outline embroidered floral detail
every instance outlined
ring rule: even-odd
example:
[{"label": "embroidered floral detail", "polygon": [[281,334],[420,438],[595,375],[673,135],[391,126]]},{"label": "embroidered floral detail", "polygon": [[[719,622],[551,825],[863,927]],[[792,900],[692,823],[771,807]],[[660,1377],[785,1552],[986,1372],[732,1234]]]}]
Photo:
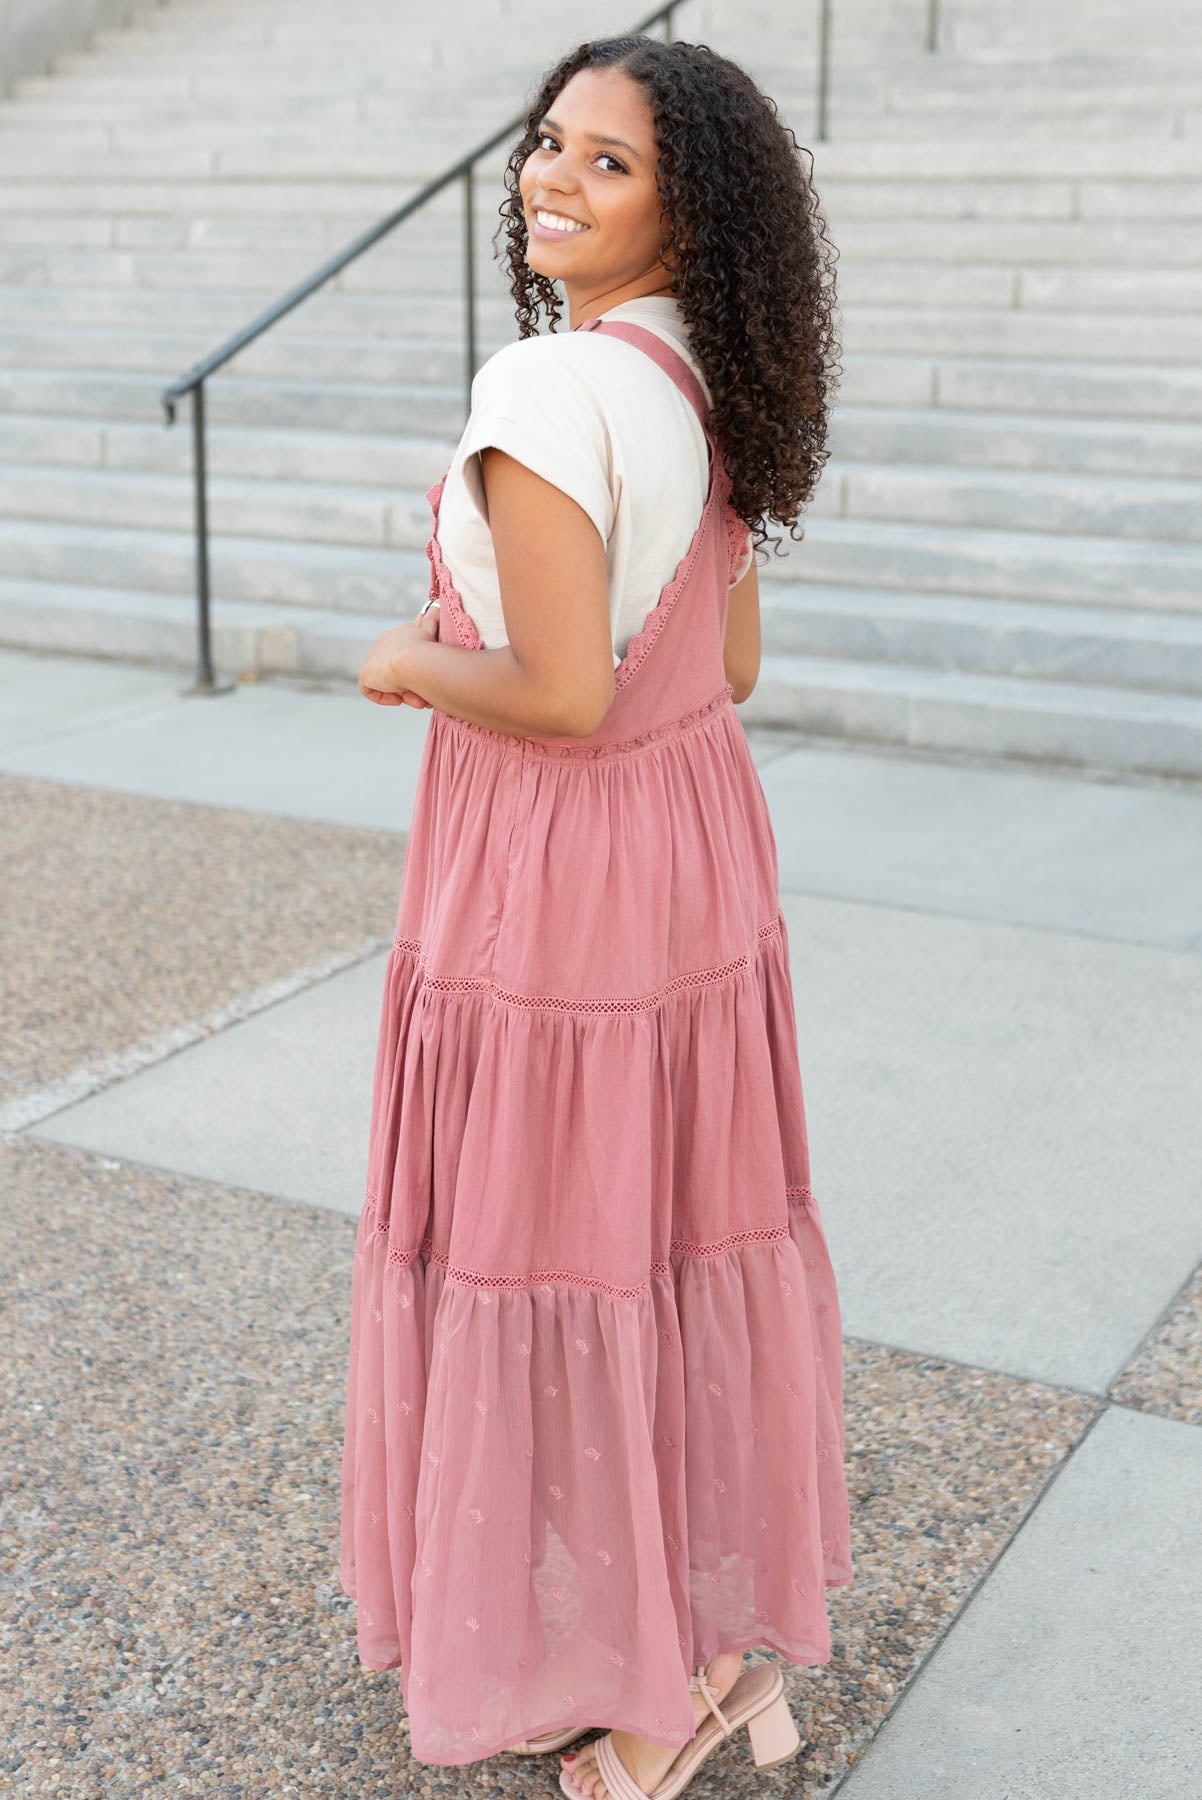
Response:
[{"label": "embroidered floral detail", "polygon": [[549,1397],[556,1397],[560,1389],[552,1384],[547,1384],[544,1388],[544,1394]]},{"label": "embroidered floral detail", "polygon": [[518,1354],[522,1356],[527,1357],[531,1355],[531,1346],[525,1342],[518,1345]]},{"label": "embroidered floral detail", "polygon": [[713,1484],[717,1491],[724,1493],[726,1490],[726,1484],[722,1478],[717,1476],[713,1478]]},{"label": "embroidered floral detail", "polygon": [[607,1566],[611,1564],[613,1560],[611,1553],[604,1549],[598,1549],[596,1553],[599,1559]]},{"label": "embroidered floral detail", "polygon": [[723,1391],[721,1386],[717,1383],[712,1381],[708,1385],[708,1391],[712,1394],[717,1395],[721,1395]]},{"label": "embroidered floral detail", "polygon": [[397,1403],[398,1410],[407,1415],[412,1412],[412,1405],[408,1400],[400,1399]]},{"label": "embroidered floral detail", "polygon": [[482,1414],[487,1412],[487,1402],[478,1398],[475,1403],[476,1409]]},{"label": "embroidered floral detail", "polygon": [[625,1665],[625,1660],[620,1653],[614,1651],[610,1653],[609,1660],[620,1667]]},{"label": "embroidered floral detail", "polygon": [[480,1627],[479,1621],[473,1616],[470,1615],[466,1617],[464,1622],[467,1628],[473,1631],[478,1631]]},{"label": "embroidered floral detail", "polygon": [[808,1497],[807,1490],[804,1485],[798,1484],[794,1490],[796,1496],[804,1500]]},{"label": "embroidered floral detail", "polygon": [[440,1459],[439,1455],[433,1451],[429,1451],[428,1454],[428,1459],[432,1465],[437,1466],[439,1465]]},{"label": "embroidered floral detail", "polygon": [[552,1597],[562,1604],[565,1598],[565,1590],[558,1587],[551,1588]]},{"label": "embroidered floral detail", "polygon": [[768,1622],[769,1616],[767,1612],[762,1609],[757,1609],[754,1614],[757,1623],[762,1625]]},{"label": "embroidered floral detail", "polygon": [[471,1508],[468,1512],[468,1517],[471,1522],[478,1525],[483,1522],[485,1516],[479,1508]]},{"label": "embroidered floral detail", "polygon": [[792,1578],[791,1585],[800,1596],[806,1596],[809,1592],[807,1585],[798,1578]]},{"label": "embroidered floral detail", "polygon": [[556,1485],[551,1485],[548,1489],[549,1494],[556,1499],[562,1498],[563,1494],[563,1489]]},{"label": "embroidered floral detail", "polygon": [[680,1541],[678,1537],[670,1533],[666,1535],[666,1540],[670,1547],[675,1550],[680,1548]]},{"label": "embroidered floral detail", "polygon": [[589,1344],[582,1338],[575,1339],[576,1346],[582,1354],[589,1354]]},{"label": "embroidered floral detail", "polygon": [[584,1452],[586,1456],[595,1461],[601,1457],[601,1451],[593,1446],[586,1446]]},{"label": "embroidered floral detail", "polygon": [[769,1522],[765,1517],[760,1516],[757,1523],[757,1529],[764,1531],[769,1529]]},{"label": "embroidered floral detail", "polygon": [[824,1446],[820,1446],[817,1450],[817,1460],[820,1462],[827,1462],[830,1457],[830,1451]]},{"label": "embroidered floral detail", "polygon": [[715,1571],[711,1571],[708,1577],[709,1580],[712,1585],[719,1585],[721,1577],[719,1573]]}]

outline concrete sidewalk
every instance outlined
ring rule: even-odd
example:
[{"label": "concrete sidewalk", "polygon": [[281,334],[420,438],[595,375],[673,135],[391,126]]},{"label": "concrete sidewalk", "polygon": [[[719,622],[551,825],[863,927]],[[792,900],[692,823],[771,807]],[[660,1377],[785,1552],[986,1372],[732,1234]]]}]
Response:
[{"label": "concrete sidewalk", "polygon": [[[21,1792],[118,1797],[144,1792],[156,1763],[166,1791],[189,1794],[552,1793],[556,1770],[529,1757],[444,1770],[410,1760],[392,1680],[357,1669],[349,1604],[336,1592],[337,1405],[382,975],[427,712],[373,707],[349,688],[251,683],[220,699],[181,698],[185,677],[167,670],[0,651],[0,777],[11,825],[6,1093],[4,1255],[14,1286],[3,1349],[24,1362],[11,1451],[20,1494],[16,1629],[22,1684],[0,1762]],[[847,1443],[857,1581],[830,1596],[836,1651],[829,1666],[785,1670],[804,1751],[762,1778],[736,1745],[710,1759],[690,1795],[841,1793],[866,1800],[1084,1800],[1130,1792],[1170,1800],[1198,1792],[1202,1596],[1202,787],[939,760],[750,732],[778,838],[815,1182],[840,1283],[847,1348]],[[132,1494],[144,1529],[124,1532]]]}]

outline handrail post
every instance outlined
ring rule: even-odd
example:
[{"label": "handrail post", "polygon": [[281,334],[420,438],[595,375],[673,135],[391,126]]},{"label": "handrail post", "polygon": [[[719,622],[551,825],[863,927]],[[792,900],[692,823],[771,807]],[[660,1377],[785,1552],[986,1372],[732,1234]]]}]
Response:
[{"label": "handrail post", "polygon": [[196,534],[196,564],[198,611],[198,667],[194,686],[181,691],[186,694],[216,694],[230,691],[235,684],[216,680],[212,659],[209,605],[210,598],[208,552],[204,384],[202,379],[191,389],[191,409],[193,432],[194,503]]},{"label": "handrail post", "polygon": [[472,385],[476,369],[477,341],[476,298],[474,256],[474,163],[469,162],[463,172],[464,197],[463,210],[464,234],[464,258],[466,329],[466,376],[465,415],[470,414]]},{"label": "handrail post", "polygon": [[816,136],[819,141],[826,141],[828,130],[828,104],[830,37],[830,0],[819,0],[819,35],[817,81],[817,113]]}]

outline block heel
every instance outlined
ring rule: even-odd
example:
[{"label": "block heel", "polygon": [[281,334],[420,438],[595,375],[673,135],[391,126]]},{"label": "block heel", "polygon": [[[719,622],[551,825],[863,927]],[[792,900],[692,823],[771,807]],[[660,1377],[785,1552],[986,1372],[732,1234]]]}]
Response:
[{"label": "block heel", "polygon": [[801,1740],[788,1706],[785,1694],[781,1691],[769,1704],[746,1721],[754,1762],[757,1768],[772,1767],[791,1758],[800,1748]]}]

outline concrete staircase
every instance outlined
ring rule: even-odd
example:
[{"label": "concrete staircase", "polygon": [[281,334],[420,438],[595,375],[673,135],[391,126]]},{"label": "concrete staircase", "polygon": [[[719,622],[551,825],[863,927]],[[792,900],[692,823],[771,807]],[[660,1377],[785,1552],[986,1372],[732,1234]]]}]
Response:
[{"label": "concrete staircase", "polygon": [[[745,721],[931,750],[1202,778],[1202,47],[1177,0],[1149,0],[1128,46],[1129,8],[1103,0],[948,6],[940,52],[924,50],[925,5],[837,3],[829,143],[816,145],[816,178],[839,251],[844,374],[828,463],[800,545],[761,569],[765,656]],[[597,27],[594,8],[481,5],[443,6],[438,37],[376,0],[176,0],[18,85],[0,115],[0,642],[192,665],[195,643],[190,430],[163,427],[160,389],[521,105],[543,64]],[[221,669],[353,677],[368,641],[426,594],[424,489],[441,474],[463,421],[458,199],[449,196],[383,242],[242,354],[208,385],[215,652]],[[813,31],[775,1],[756,8],[689,1],[675,30],[736,54],[775,96],[802,142],[813,143]],[[490,252],[499,182],[480,194],[483,354],[515,334]]]}]

